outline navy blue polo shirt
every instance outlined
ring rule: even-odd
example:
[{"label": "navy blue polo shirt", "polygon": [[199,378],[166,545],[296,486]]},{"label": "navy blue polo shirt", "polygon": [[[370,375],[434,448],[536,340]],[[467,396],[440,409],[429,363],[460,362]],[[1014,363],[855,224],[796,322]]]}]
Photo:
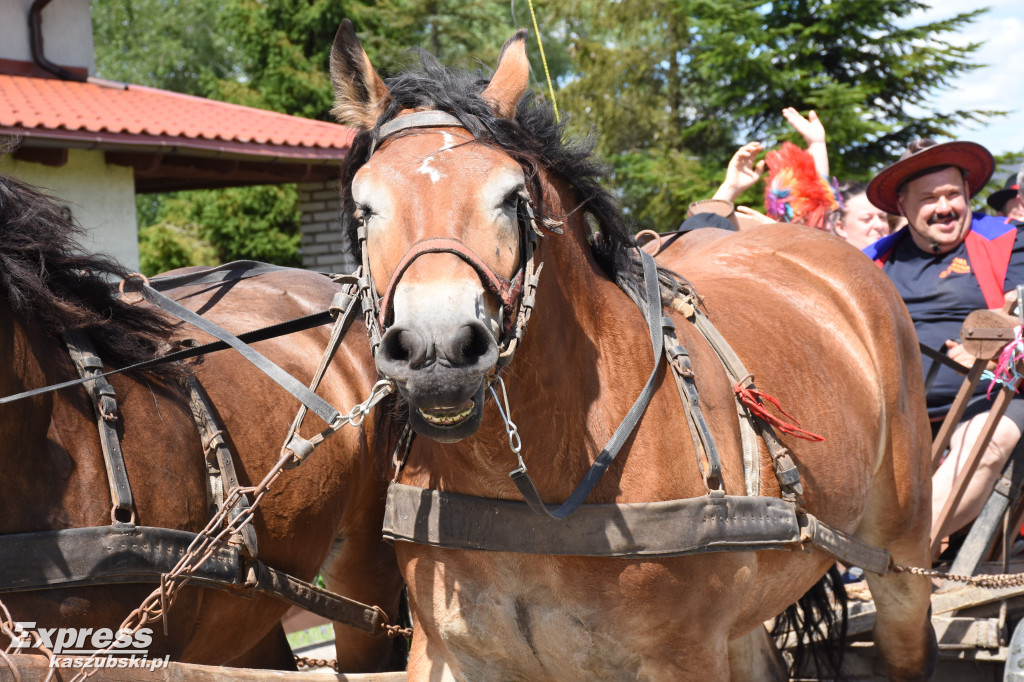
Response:
[{"label": "navy blue polo shirt", "polygon": [[[960,333],[965,318],[970,312],[988,307],[970,263],[965,243],[945,254],[932,254],[917,247],[908,231],[899,238],[882,267],[895,285],[911,316],[920,342],[925,346],[945,353],[945,340],[960,341]],[[940,419],[946,414],[963,382],[963,377],[942,365],[927,395],[929,417]],[[1008,292],[1024,282],[1024,239],[1018,238],[1014,244],[1005,279],[1004,290]],[[980,382],[975,395],[985,394],[988,382]],[[923,365],[926,375],[932,363],[930,358],[922,356]]]}]

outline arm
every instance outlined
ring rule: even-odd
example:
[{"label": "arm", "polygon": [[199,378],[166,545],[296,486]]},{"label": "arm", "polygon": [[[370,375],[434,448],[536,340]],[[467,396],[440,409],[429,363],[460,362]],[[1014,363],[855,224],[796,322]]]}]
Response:
[{"label": "arm", "polygon": [[781,112],[785,118],[796,131],[802,135],[807,146],[807,152],[814,158],[816,170],[823,176],[828,178],[830,173],[827,151],[825,130],[815,111],[811,110],[806,119],[792,107],[788,107]]},{"label": "arm", "polygon": [[764,159],[755,163],[754,159],[763,149],[761,143],[754,141],[740,147],[730,160],[725,179],[712,198],[727,200],[733,202],[745,191],[751,187],[763,174],[765,166]]}]

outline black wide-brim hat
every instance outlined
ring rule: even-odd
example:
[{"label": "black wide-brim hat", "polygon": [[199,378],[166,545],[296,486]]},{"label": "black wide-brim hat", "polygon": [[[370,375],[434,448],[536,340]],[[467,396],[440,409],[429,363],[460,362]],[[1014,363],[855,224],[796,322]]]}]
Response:
[{"label": "black wide-brim hat", "polygon": [[952,141],[925,147],[916,152],[905,151],[900,160],[887,167],[871,180],[867,188],[867,197],[872,204],[890,214],[901,214],[897,199],[899,190],[905,183],[917,177],[948,167],[956,167],[966,172],[967,193],[972,197],[982,190],[994,172],[995,162],[991,153],[980,144],[963,141]]},{"label": "black wide-brim hat", "polygon": [[993,193],[987,198],[986,203],[994,210],[998,212],[1002,210],[1006,203],[1008,201],[1018,194],[1018,186],[1017,174],[1009,175],[1009,177],[1004,185],[1004,188]]}]

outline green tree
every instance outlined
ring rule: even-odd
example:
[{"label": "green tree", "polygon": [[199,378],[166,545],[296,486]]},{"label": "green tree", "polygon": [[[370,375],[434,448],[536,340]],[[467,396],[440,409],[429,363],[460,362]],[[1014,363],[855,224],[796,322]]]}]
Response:
[{"label": "green tree", "polygon": [[[501,43],[529,18],[525,3],[520,3],[514,20],[504,0],[387,0],[360,2],[341,0],[221,0],[209,3],[196,0],[120,0],[93,5],[97,71],[102,76],[327,121],[333,98],[329,75],[329,55],[335,32],[344,17],[351,18],[375,66],[386,77],[416,58],[413,48],[423,49],[447,63],[469,68],[493,69]],[[139,197],[140,253],[148,273],[210,259],[210,248],[217,258],[253,258],[283,264],[298,264],[298,238],[289,220],[297,199],[294,186],[180,193]],[[550,56],[557,73],[568,64],[565,52],[556,48]],[[275,201],[282,201],[288,209],[263,213],[268,219],[256,218]],[[286,222],[273,224],[269,216]]]},{"label": "green tree", "polygon": [[[760,138],[770,149],[784,138],[799,142],[780,114],[784,107],[818,111],[828,133],[832,173],[844,179],[865,179],[875,169],[894,159],[910,139],[926,135],[943,136],[952,122],[997,113],[952,108],[945,110],[928,104],[955,77],[976,68],[968,59],[978,46],[955,47],[948,39],[985,10],[962,13],[947,19],[905,27],[910,14],[927,5],[910,0],[744,0],[724,3],[707,0],[633,0],[629,3],[576,0],[563,10],[574,68],[559,96],[581,130],[592,126],[600,135],[600,149],[615,168],[615,182],[626,206],[643,226],[667,230],[680,222],[690,201],[711,195],[736,147],[747,141]],[[756,202],[756,189],[744,197]]]},{"label": "green tree", "polygon": [[255,260],[290,266],[298,266],[302,264],[298,252],[300,214],[293,185],[230,188],[214,191],[187,191],[166,195],[151,205],[149,223],[140,230],[140,257],[143,273],[149,275],[188,265],[212,265],[235,260]]},{"label": "green tree", "polygon": [[209,82],[227,77],[236,71],[232,48],[223,35],[212,29],[222,8],[222,3],[191,0],[111,0],[92,4],[90,8],[93,26],[95,58],[98,72],[104,78],[155,87],[198,96],[207,96]]}]

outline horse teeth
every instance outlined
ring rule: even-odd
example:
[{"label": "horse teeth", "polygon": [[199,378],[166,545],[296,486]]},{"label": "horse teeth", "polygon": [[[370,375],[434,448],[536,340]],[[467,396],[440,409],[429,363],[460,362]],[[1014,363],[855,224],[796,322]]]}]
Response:
[{"label": "horse teeth", "polygon": [[473,410],[473,404],[467,408],[455,413],[446,414],[438,413],[430,413],[418,408],[418,411],[423,418],[430,423],[443,426],[447,426],[455,424],[464,420],[470,416]]}]

